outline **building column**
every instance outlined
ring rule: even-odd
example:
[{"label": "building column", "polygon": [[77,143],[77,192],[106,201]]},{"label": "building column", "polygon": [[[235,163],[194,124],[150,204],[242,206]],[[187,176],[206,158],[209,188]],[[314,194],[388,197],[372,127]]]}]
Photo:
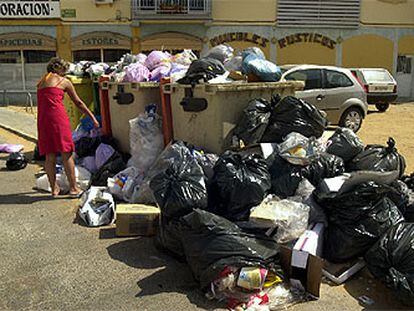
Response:
[{"label": "building column", "polygon": [[131,48],[132,54],[137,54],[141,52],[141,31],[140,27],[132,27],[132,43]]},{"label": "building column", "polygon": [[65,25],[61,24],[56,26],[56,31],[57,35],[56,42],[57,47],[56,51],[58,56],[68,61],[72,61],[71,40],[71,29],[70,25]]},{"label": "building column", "polygon": [[398,45],[399,43],[399,37],[397,31],[397,29],[394,29],[393,38],[393,62],[392,75],[396,76],[397,66],[398,57],[399,49]]},{"label": "building column", "polygon": [[269,58],[270,56],[270,61],[276,64],[278,64],[277,59],[277,47],[276,49],[277,40],[274,36],[270,41],[270,53]]}]

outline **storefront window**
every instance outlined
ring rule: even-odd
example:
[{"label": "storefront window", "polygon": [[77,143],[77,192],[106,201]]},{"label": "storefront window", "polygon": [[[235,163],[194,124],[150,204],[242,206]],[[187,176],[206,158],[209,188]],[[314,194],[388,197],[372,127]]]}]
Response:
[{"label": "storefront window", "polygon": [[99,49],[96,49],[92,50],[84,50],[74,51],[73,54],[73,58],[74,62],[84,61],[84,60],[88,61],[101,62],[101,50]]},{"label": "storefront window", "polygon": [[0,90],[18,90],[23,89],[22,62],[21,57],[21,51],[0,51],[0,73],[1,71],[0,80]]},{"label": "storefront window", "polygon": [[56,52],[52,51],[25,50],[27,51],[23,51],[24,58],[24,62],[26,89],[32,90],[36,89],[37,83],[41,77],[46,71],[47,64],[51,58],[56,56]]},{"label": "storefront window", "polygon": [[103,51],[104,57],[104,62],[109,63],[115,63],[120,60],[121,57],[125,54],[130,52],[129,50],[123,49],[106,49]]}]

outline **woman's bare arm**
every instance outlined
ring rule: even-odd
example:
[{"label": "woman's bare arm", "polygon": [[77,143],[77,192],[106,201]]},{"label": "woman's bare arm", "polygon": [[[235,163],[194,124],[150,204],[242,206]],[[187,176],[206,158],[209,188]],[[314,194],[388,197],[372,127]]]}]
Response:
[{"label": "woman's bare arm", "polygon": [[65,86],[65,90],[73,102],[78,108],[80,111],[90,117],[93,122],[95,127],[99,127],[99,122],[98,122],[93,114],[88,108],[85,104],[80,98],[76,92],[76,91],[72,83],[68,80],[66,80]]}]

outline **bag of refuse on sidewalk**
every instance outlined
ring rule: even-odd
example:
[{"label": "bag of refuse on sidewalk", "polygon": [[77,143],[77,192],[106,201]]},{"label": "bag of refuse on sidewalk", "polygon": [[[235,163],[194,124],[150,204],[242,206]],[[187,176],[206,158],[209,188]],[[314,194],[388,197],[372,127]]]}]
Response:
[{"label": "bag of refuse on sidewalk", "polygon": [[24,146],[20,144],[10,144],[4,143],[6,144],[0,144],[0,153],[12,153],[21,152],[24,148]]},{"label": "bag of refuse on sidewalk", "polygon": [[344,162],[341,158],[331,154],[327,153],[323,153],[318,155],[318,157],[303,170],[303,174],[316,188],[323,179],[338,176],[345,172],[345,166]]},{"label": "bag of refuse on sidewalk", "polygon": [[27,166],[28,162],[28,161],[24,154],[20,152],[15,152],[11,153],[6,161],[6,166],[8,170],[14,171],[23,169]]},{"label": "bag of refuse on sidewalk", "polygon": [[243,52],[242,71],[243,74],[252,74],[259,78],[263,82],[276,82],[280,80],[282,73],[280,68],[275,64],[252,53],[247,53]]},{"label": "bag of refuse on sidewalk", "polygon": [[303,100],[290,96],[285,97],[275,104],[268,126],[262,138],[262,142],[272,142],[281,143],[288,134],[292,132],[300,133],[306,137],[313,137],[317,138],[321,137],[328,124],[328,121],[323,113],[314,106]]},{"label": "bag of refuse on sidewalk", "polygon": [[[91,176],[90,172],[86,169],[80,166],[75,166],[75,173],[77,184],[82,190],[87,190],[89,187]],[[56,182],[60,189],[62,194],[68,193],[70,189],[69,182],[66,175],[65,171],[60,167],[58,167],[56,175]],[[45,174],[36,179],[36,189],[51,192],[50,184],[48,178],[46,174]]]},{"label": "bag of refuse on sidewalk", "polygon": [[233,131],[233,135],[237,138],[237,141],[242,140],[245,145],[249,145],[254,144],[260,141],[267,127],[271,114],[272,108],[272,104],[268,101],[262,98],[257,98],[250,101],[248,105],[243,111],[242,117]]},{"label": "bag of refuse on sidewalk", "polygon": [[222,63],[218,60],[211,58],[204,58],[197,60],[193,61],[187,71],[185,77],[177,81],[177,83],[184,84],[196,84],[200,82],[206,82],[220,75],[223,75],[226,71]]},{"label": "bag of refuse on sidewalk", "polygon": [[392,227],[388,231],[367,253],[365,256],[368,268],[372,274],[383,282],[389,287],[393,289],[397,298],[403,303],[408,306],[414,306],[414,223],[403,223]]},{"label": "bag of refuse on sidewalk", "polygon": [[91,184],[94,186],[107,186],[107,182],[108,178],[112,177],[118,173],[126,168],[126,165],[121,155],[116,150],[115,152],[107,162],[97,171],[93,174],[92,173]]},{"label": "bag of refuse on sidewalk", "polygon": [[364,150],[364,145],[360,138],[349,128],[344,128],[339,127],[335,131],[333,135],[329,138],[326,144],[327,146],[326,152],[337,156],[341,158],[346,162],[350,161],[357,155]]},{"label": "bag of refuse on sidewalk", "polygon": [[115,211],[115,203],[111,194],[106,192],[105,188],[99,187],[92,187],[82,195],[81,201],[80,205],[81,207],[78,212],[80,218],[84,221],[87,226],[94,227],[105,225],[112,223],[114,219]]},{"label": "bag of refuse on sidewalk", "polygon": [[124,170],[118,173],[113,177],[108,179],[107,185],[109,192],[113,195],[118,199],[128,202],[130,201],[135,187],[140,184],[143,180],[143,173],[134,167],[129,167]]},{"label": "bag of refuse on sidewalk", "polygon": [[249,220],[256,225],[265,228],[277,228],[275,239],[278,243],[287,243],[299,238],[302,233],[308,228],[308,221],[310,208],[306,205],[286,199],[282,200],[275,196],[270,195],[264,199],[260,205],[252,209]]},{"label": "bag of refuse on sidewalk", "polygon": [[221,44],[214,47],[209,50],[203,55],[202,54],[202,58],[212,58],[224,63],[228,60],[230,60],[233,56],[234,49],[230,46],[226,44]]},{"label": "bag of refuse on sidewalk", "polygon": [[350,161],[348,166],[350,171],[366,170],[386,172],[398,170],[400,173],[399,177],[403,176],[406,166],[405,160],[403,156],[399,154],[395,146],[396,144],[394,139],[390,137],[387,142],[387,147],[380,145],[367,145],[363,151],[356,156]]},{"label": "bag of refuse on sidewalk", "polygon": [[364,255],[373,244],[392,226],[404,221],[404,219],[399,210],[387,195],[391,191],[389,186],[378,184],[374,182],[367,182],[356,186],[350,191],[343,193],[338,193],[335,197],[319,199],[317,190],[315,196],[318,202],[324,209],[328,218],[329,224],[325,232],[324,257],[330,261],[335,262],[343,262]]},{"label": "bag of refuse on sidewalk", "polygon": [[148,105],[145,109],[145,113],[140,114],[138,117],[129,121],[130,127],[130,149],[131,157],[128,162],[128,166],[132,166],[145,173],[153,164],[162,151],[164,146],[162,131],[162,122],[160,117],[156,112],[156,105]]},{"label": "bag of refuse on sidewalk", "polygon": [[270,193],[274,194],[283,199],[294,195],[299,185],[303,178],[303,167],[294,165],[291,164],[282,158],[275,152],[267,158],[266,161],[268,164],[269,171],[271,178],[271,189]]},{"label": "bag of refuse on sidewalk", "polygon": [[178,149],[180,153],[180,158],[170,162],[166,168],[152,178],[150,182],[150,186],[158,206],[160,207],[162,215],[169,218],[178,218],[191,212],[195,208],[206,209],[208,205],[207,192],[204,173],[202,169],[188,149]]},{"label": "bag of refuse on sidewalk", "polygon": [[202,151],[193,148],[189,150],[191,151],[191,153],[203,170],[204,173],[207,186],[211,183],[214,175],[214,167],[217,162],[219,158],[218,155],[211,153],[205,153]]},{"label": "bag of refuse on sidewalk", "polygon": [[219,159],[214,167],[214,174],[213,181],[209,195],[210,201],[209,203],[211,208],[217,214],[225,217],[231,220],[244,220],[248,218],[251,208],[260,204],[271,188],[270,175],[265,161],[260,154],[256,154],[244,155],[230,151],[226,151]]},{"label": "bag of refuse on sidewalk", "polygon": [[265,236],[253,235],[244,232],[235,224],[217,215],[196,208],[193,212],[183,217],[183,227],[181,231],[181,239],[187,261],[193,273],[195,279],[199,281],[202,289],[208,288],[212,282],[216,279],[225,267],[262,267],[274,272],[281,272],[279,264],[279,246],[274,240]]},{"label": "bag of refuse on sidewalk", "polygon": [[95,155],[95,160],[96,168],[99,169],[108,161],[115,152],[115,150],[112,146],[105,144],[101,143],[96,150]]}]

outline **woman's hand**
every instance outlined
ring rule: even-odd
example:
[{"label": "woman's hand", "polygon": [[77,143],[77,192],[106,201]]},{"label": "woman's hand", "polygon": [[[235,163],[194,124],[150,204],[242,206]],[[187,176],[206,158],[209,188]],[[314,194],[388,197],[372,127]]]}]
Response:
[{"label": "woman's hand", "polygon": [[99,128],[100,126],[99,122],[95,119],[97,118],[93,118],[93,123],[95,128]]}]

